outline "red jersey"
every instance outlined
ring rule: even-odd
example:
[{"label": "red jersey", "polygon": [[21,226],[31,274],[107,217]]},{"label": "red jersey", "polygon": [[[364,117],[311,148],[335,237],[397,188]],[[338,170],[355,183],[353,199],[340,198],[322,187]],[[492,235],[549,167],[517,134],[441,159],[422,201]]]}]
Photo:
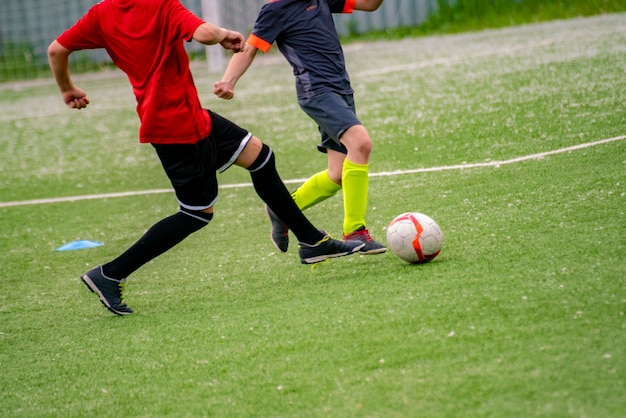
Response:
[{"label": "red jersey", "polygon": [[204,21],[185,8],[178,0],[104,0],[94,6],[74,25],[62,34],[57,40],[62,46],[71,51],[85,49],[105,48],[116,66],[127,74],[137,101],[137,111],[141,124],[139,132],[139,142],[158,143],[194,143],[209,136],[211,123],[208,113],[202,108],[189,66],[189,60],[184,47],[184,41],[190,41],[195,31]]}]

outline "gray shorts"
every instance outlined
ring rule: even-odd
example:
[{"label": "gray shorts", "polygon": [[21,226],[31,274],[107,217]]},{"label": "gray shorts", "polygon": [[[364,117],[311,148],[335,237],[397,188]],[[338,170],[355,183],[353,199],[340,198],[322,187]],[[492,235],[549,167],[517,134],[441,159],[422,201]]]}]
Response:
[{"label": "gray shorts", "polygon": [[354,99],[352,94],[341,94],[333,92],[326,92],[314,96],[308,99],[299,100],[299,105],[304,112],[317,123],[319,129],[321,134],[321,142],[318,146],[318,150],[325,153],[330,149],[347,154],[347,150],[340,140],[341,135],[348,129],[353,126],[361,124],[356,114]]}]

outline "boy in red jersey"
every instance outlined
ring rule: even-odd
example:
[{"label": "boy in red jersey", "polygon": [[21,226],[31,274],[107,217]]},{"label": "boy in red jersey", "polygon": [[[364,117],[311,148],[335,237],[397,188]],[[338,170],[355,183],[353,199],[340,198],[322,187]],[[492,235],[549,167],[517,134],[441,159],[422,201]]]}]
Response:
[{"label": "boy in red jersey", "polygon": [[202,108],[193,80],[183,42],[193,40],[208,45],[218,44],[237,53],[243,50],[245,43],[241,34],[205,22],[186,9],[178,0],[104,0],[94,6],[76,23],[49,45],[48,52],[49,63],[64,101],[70,108],[83,109],[90,103],[85,92],[73,84],[69,70],[69,56],[74,50],[104,48],[116,66],[126,73],[135,94],[140,122],[139,141],[153,146],[172,185],[180,207],[178,212],[156,223],[133,245],[114,260],[90,270],[81,277],[83,282],[111,312],[120,315],[133,313],[123,300],[123,290],[127,277],[146,263],[175,246],[189,235],[207,225],[212,218],[218,191],[216,173],[235,165],[246,168],[250,173],[255,190],[264,202],[293,229],[301,244],[299,253],[303,264],[310,264],[353,253],[363,246],[358,241],[344,242],[333,239],[313,226],[298,209],[277,172],[272,150],[249,132],[215,113]]},{"label": "boy in red jersey", "polygon": [[[367,131],[356,116],[353,94],[339,38],[334,25],[332,13],[350,13],[354,10],[375,11],[384,0],[275,0],[264,4],[258,15],[252,32],[248,39],[246,50],[233,56],[221,81],[215,83],[214,92],[219,98],[232,99],[237,82],[253,61],[258,50],[268,52],[274,41],[292,67],[295,78],[298,102],[302,110],[317,123],[321,136],[321,142],[317,149],[327,154],[327,169],[312,176],[291,195],[299,208],[303,210],[331,197],[343,188],[344,206],[343,239],[361,240],[365,245],[359,252],[365,254],[383,253],[387,250],[383,244],[372,239],[366,227],[365,215],[367,207],[369,162],[372,146],[372,141]],[[288,225],[270,207],[267,211],[272,225],[272,239],[277,248],[284,252],[288,249]]]}]

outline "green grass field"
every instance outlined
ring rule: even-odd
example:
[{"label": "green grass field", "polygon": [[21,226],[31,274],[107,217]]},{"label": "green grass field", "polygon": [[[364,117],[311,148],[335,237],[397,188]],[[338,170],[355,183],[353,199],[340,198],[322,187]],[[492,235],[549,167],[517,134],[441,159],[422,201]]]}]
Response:
[{"label": "green grass field", "polygon": [[[439,258],[425,265],[409,265],[390,255],[346,257],[311,268],[300,264],[294,244],[286,255],[277,253],[268,238],[269,224],[244,170],[234,167],[220,177],[222,188],[211,225],[131,276],[125,298],[136,314],[122,318],[110,314],[78,280],[81,273],[118,255],[155,222],[178,208],[152,147],[138,144],[134,100],[125,79],[115,72],[82,76],[74,81],[88,92],[92,104],[82,112],[67,110],[51,80],[0,85],[0,401],[2,417],[190,416],[250,417],[624,417],[626,407],[626,14],[607,15],[456,35],[351,44],[345,48],[360,117],[375,139],[368,218],[371,234],[384,241],[387,222],[404,211],[421,211],[439,221],[446,239]],[[204,104],[252,131],[275,149],[280,172],[291,188],[325,166],[325,158],[315,151],[316,128],[297,107],[290,68],[275,54],[260,58],[241,81],[234,102],[218,101],[210,92],[220,74],[207,74],[203,63],[195,64],[194,74]],[[343,202],[340,195],[305,212],[316,225],[340,235]],[[77,238],[101,241],[104,247],[60,253],[54,249]],[[118,198],[122,192],[143,192]]]}]

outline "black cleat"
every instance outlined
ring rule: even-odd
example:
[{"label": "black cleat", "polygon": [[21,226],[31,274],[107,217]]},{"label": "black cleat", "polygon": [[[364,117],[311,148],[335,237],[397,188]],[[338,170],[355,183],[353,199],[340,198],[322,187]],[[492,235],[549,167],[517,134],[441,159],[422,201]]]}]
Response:
[{"label": "black cleat", "polygon": [[344,256],[358,252],[365,244],[359,241],[341,241],[333,238],[326,234],[324,238],[314,245],[303,243],[299,243],[300,247],[299,252],[302,264],[313,264],[321,262],[331,258]]},{"label": "black cleat", "polygon": [[133,310],[124,303],[123,294],[125,283],[125,279],[119,280],[112,279],[107,277],[103,274],[101,266],[98,266],[84,274],[81,278],[82,282],[94,293],[97,294],[103,305],[111,312],[117,315],[127,315],[133,313]]}]

